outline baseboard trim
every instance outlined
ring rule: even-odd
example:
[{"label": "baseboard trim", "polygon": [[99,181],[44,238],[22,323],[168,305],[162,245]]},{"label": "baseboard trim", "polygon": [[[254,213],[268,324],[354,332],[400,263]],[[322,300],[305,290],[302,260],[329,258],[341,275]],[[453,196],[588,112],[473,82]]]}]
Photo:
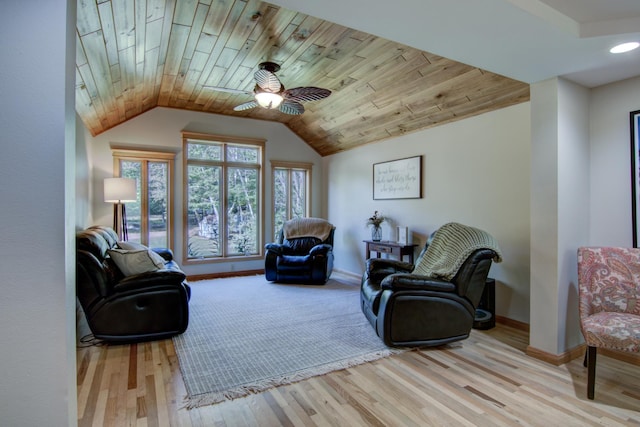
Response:
[{"label": "baseboard trim", "polygon": [[569,362],[574,359],[583,355],[586,347],[585,344],[581,344],[560,354],[555,354],[549,353],[531,346],[532,345],[527,346],[526,353],[529,356],[538,359],[556,366],[559,366]]},{"label": "baseboard trim", "polygon": [[[583,343],[558,355],[548,353],[529,345],[526,350],[526,354],[531,357],[538,359],[557,366],[564,364],[578,357],[584,357],[586,349],[586,344]],[[621,351],[617,351],[608,349],[598,349],[597,354],[603,356],[609,357],[613,359],[632,364],[636,366],[640,366],[640,355],[635,353],[629,353]]]},{"label": "baseboard trim", "polygon": [[530,332],[530,328],[528,323],[523,322],[508,318],[500,315],[496,315],[496,322],[514,329],[526,332]]},{"label": "baseboard trim", "polygon": [[640,367],[640,354],[635,353],[631,353],[613,350],[605,349],[598,349],[597,354],[609,357],[618,360],[623,361]]},{"label": "baseboard trim", "polygon": [[196,275],[191,275],[187,276],[187,280],[190,281],[208,280],[212,279],[221,278],[238,277],[256,275],[264,274],[264,269],[259,269],[257,270],[250,270],[227,272],[223,272],[206,274]]}]

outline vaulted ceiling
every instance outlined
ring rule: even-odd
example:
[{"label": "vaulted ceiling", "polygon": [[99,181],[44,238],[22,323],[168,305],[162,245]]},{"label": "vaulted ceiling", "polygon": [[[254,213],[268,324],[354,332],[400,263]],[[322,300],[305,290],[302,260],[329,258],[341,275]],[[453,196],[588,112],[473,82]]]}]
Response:
[{"label": "vaulted ceiling", "polygon": [[[373,35],[267,3],[250,0],[152,0],[131,2],[126,0],[78,0],[76,72],[76,111],[94,136],[157,106],[176,108],[282,122],[322,156],[328,155],[369,143],[465,118],[529,100],[528,84]],[[212,88],[221,87],[251,92],[255,86],[254,73],[262,61],[272,61],[282,66],[276,75],[286,87],[313,86],[330,89],[333,93],[326,99],[304,103],[306,111],[301,115],[288,115],[278,111],[259,108],[236,112],[232,108],[253,98],[247,94],[223,92]]]}]

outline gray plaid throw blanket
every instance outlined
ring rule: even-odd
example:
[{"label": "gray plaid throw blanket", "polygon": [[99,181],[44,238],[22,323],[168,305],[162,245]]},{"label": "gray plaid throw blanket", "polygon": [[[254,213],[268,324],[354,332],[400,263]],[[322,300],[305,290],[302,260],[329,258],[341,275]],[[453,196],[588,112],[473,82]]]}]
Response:
[{"label": "gray plaid throw blanket", "polygon": [[502,255],[497,242],[491,235],[484,231],[476,228],[453,222],[444,225],[436,231],[433,240],[422,257],[417,261],[412,273],[415,274],[451,280],[469,255],[479,249],[490,249],[496,252],[494,262],[502,262]]}]

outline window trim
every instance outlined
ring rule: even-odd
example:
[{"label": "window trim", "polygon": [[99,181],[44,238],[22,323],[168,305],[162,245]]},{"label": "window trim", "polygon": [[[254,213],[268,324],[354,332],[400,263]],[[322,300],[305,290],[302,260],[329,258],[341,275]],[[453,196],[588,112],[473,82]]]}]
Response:
[{"label": "window trim", "polygon": [[[187,265],[212,264],[233,261],[252,261],[262,259],[264,255],[265,229],[265,153],[266,139],[190,132],[183,131],[182,135],[183,169],[182,191],[183,201],[182,214],[183,218],[182,237],[183,246],[182,251],[182,264]],[[257,255],[241,255],[221,256],[212,258],[198,259],[188,257],[188,164],[198,164],[201,160],[194,159],[189,163],[187,146],[188,140],[212,142],[233,145],[246,145],[259,147],[260,153],[257,165],[258,175],[260,182],[258,186],[259,190],[257,206],[260,211],[258,216],[259,220],[257,226]],[[225,166],[221,179],[226,184],[227,175],[225,169],[229,167],[246,167],[251,164],[240,162],[228,162],[224,159],[220,161],[202,161],[207,164],[218,163]],[[222,209],[225,213],[225,228],[226,226],[227,198],[223,191],[222,198]]]},{"label": "window trim", "polygon": [[[270,160],[271,170],[271,180],[272,196],[271,200],[272,204],[272,210],[275,209],[275,199],[276,195],[275,186],[275,171],[278,169],[285,169],[290,172],[293,170],[304,170],[306,173],[306,202],[305,210],[310,217],[312,201],[312,175],[313,163],[309,162],[284,161],[278,160]],[[273,231],[273,236],[277,234],[275,212],[272,216],[271,226]],[[291,219],[289,211],[287,214],[287,219]],[[290,188],[289,190],[288,199],[290,199]],[[290,211],[290,202],[288,206]],[[292,178],[290,174],[288,178]]]},{"label": "window trim", "polygon": [[[124,160],[137,161],[166,162],[168,166],[167,173],[167,247],[173,249],[174,235],[174,222],[173,218],[174,200],[174,168],[176,153],[163,151],[137,149],[133,149],[125,147],[112,146],[111,149],[113,160],[113,166],[114,176],[120,176],[120,161]],[[148,187],[140,185],[141,195],[141,212],[148,212]],[[146,214],[141,216],[141,234],[144,233],[148,234],[149,230],[148,218]],[[141,170],[142,176],[148,176],[148,170],[147,165],[143,162]]]}]

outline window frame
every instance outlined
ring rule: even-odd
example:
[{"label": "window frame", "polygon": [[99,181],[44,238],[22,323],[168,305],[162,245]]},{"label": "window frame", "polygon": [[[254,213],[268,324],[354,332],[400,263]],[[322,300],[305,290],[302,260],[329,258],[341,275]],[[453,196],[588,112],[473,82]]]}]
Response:
[{"label": "window frame", "polygon": [[[163,162],[167,163],[167,210],[166,214],[167,230],[167,248],[173,249],[174,236],[174,222],[173,218],[174,198],[174,168],[176,153],[172,152],[126,148],[127,147],[112,147],[113,167],[114,175],[119,177],[121,173],[120,166],[120,161],[141,161],[141,175],[146,181],[148,176],[148,162]],[[148,204],[148,181],[145,186],[140,183],[140,208],[141,212],[140,225],[141,241],[145,244],[149,244],[141,236],[148,236],[149,231]]]},{"label": "window frame", "polygon": [[287,220],[292,219],[291,210],[291,171],[304,171],[306,176],[305,182],[306,186],[305,191],[306,198],[305,203],[305,209],[307,216],[310,216],[312,196],[312,175],[313,163],[307,162],[284,161],[276,160],[271,160],[270,165],[271,165],[272,201],[272,207],[274,211],[272,217],[272,225],[273,235],[277,236],[279,229],[277,229],[275,210],[276,202],[276,193],[275,189],[276,183],[275,171],[286,169],[289,173],[289,185],[287,197],[287,209],[288,211],[286,216]]},{"label": "window frame", "polygon": [[[183,220],[182,235],[183,247],[182,263],[186,265],[211,264],[242,260],[255,260],[262,259],[264,254],[265,190],[265,139],[189,132],[182,132],[183,172],[182,188],[183,196],[183,206],[182,210]],[[221,211],[224,212],[223,227],[226,231],[228,209],[227,186],[228,168],[245,168],[249,167],[258,170],[257,177],[259,181],[257,187],[258,191],[256,204],[259,212],[257,216],[258,220],[256,235],[257,254],[248,255],[227,255],[227,247],[228,243],[225,235],[222,236],[222,252],[220,256],[204,258],[188,258],[188,245],[189,241],[188,234],[189,229],[188,214],[188,181],[189,165],[222,166],[221,182],[224,182],[224,187],[220,193],[221,205]],[[193,159],[189,162],[187,143],[192,142],[217,143],[223,145],[223,160],[207,160]],[[251,163],[226,161],[226,145],[247,146],[259,149],[258,163]]]}]

